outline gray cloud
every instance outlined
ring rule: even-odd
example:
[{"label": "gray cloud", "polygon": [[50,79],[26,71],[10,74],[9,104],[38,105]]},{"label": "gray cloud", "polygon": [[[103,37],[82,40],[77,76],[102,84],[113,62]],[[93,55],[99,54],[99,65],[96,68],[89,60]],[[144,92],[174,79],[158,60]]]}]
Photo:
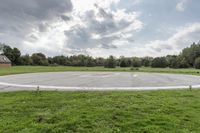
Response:
[{"label": "gray cloud", "polygon": [[[127,39],[125,40],[132,42],[130,41],[134,39],[128,38],[124,38],[121,34],[125,35],[130,33],[131,34],[135,32],[135,29],[131,27],[130,26],[135,23],[135,19],[129,20],[125,17],[123,17],[120,19],[116,19],[115,12],[110,11],[102,8],[95,4],[96,9],[87,11],[80,17],[82,21],[85,24],[81,25],[79,24],[72,27],[68,30],[64,31],[67,38],[66,45],[66,47],[68,47],[72,49],[79,49],[96,48],[111,49],[115,49],[119,47],[115,44],[115,41],[120,40]],[[130,31],[125,31],[128,27]]]},{"label": "gray cloud", "polygon": [[[48,30],[49,24],[59,19],[63,19],[63,16],[67,13],[71,12],[73,8],[73,6],[71,2],[71,0],[22,0],[0,0],[0,34],[1,32],[0,37],[1,41],[7,42],[18,45],[22,43],[31,32],[37,30],[40,32],[45,32]],[[37,39],[36,37],[30,36],[33,40]]]},{"label": "gray cloud", "polygon": [[88,54],[88,48],[91,52],[94,49],[101,49],[105,50],[114,49],[119,49],[121,44],[117,43],[120,41],[125,40],[129,42],[133,40],[135,31],[142,28],[142,22],[137,19],[138,13],[133,11],[127,12],[124,10],[119,9],[113,10],[108,6],[104,7],[104,6],[101,7],[96,4],[90,9],[77,12],[77,6],[73,6],[71,0],[22,0],[18,1],[14,0],[0,0],[0,40],[6,43],[19,48],[25,53],[30,53],[38,51],[43,52],[46,54],[51,55],[70,53],[81,53]]},{"label": "gray cloud", "polygon": [[61,15],[61,18],[65,21],[69,21],[71,18],[70,17],[65,15]]}]

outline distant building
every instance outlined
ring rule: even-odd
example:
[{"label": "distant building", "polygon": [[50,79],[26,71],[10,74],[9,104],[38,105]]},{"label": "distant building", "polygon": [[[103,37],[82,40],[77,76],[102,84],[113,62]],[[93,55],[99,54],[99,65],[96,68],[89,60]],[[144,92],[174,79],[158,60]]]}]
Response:
[{"label": "distant building", "polygon": [[11,62],[6,56],[2,55],[0,55],[0,67],[6,67],[4,68],[8,67],[11,67]]}]

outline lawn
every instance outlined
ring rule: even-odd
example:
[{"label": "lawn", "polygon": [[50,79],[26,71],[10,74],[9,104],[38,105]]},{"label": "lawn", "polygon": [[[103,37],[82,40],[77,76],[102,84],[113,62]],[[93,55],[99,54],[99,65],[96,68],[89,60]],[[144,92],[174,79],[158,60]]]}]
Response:
[{"label": "lawn", "polygon": [[138,69],[139,68],[113,68],[95,67],[79,67],[61,66],[14,66],[10,68],[0,68],[0,76],[5,75],[16,74],[27,73],[44,72],[54,72],[71,71],[109,71],[126,72],[150,72],[167,73],[176,73],[185,74],[200,75],[200,70],[191,68],[189,69],[179,69],[161,68],[154,68],[142,67]]},{"label": "lawn", "polygon": [[163,133],[167,132],[174,133],[196,133],[200,131],[200,90],[166,90],[162,91],[150,91],[128,92],[39,92],[41,93],[33,92],[20,92],[0,93],[0,133],[18,133],[16,132],[24,133],[60,133],[67,132],[71,133],[76,132],[95,132],[99,133],[122,132],[155,133]]}]

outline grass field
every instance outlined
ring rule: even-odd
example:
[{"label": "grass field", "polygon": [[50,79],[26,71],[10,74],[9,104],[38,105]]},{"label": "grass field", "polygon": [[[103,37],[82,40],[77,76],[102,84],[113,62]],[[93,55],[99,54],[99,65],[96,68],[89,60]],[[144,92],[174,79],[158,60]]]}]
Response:
[{"label": "grass field", "polygon": [[[38,93],[36,92],[14,92],[0,93],[0,133],[14,133],[18,132],[23,133],[60,133],[67,132],[71,133],[76,132],[95,132],[99,133],[124,132],[164,133],[198,133],[200,130],[200,90],[164,90],[162,91],[151,91],[117,92],[42,92]],[[129,68],[119,68],[111,69],[100,67],[69,67],[59,66],[55,67],[31,66],[16,66],[6,69],[0,68],[0,76],[5,75],[26,73],[45,72],[72,71],[99,71],[146,72],[175,73],[199,75],[200,70],[194,69],[147,68],[143,67],[138,70]]]},{"label": "grass field", "polygon": [[0,133],[14,133],[18,132],[23,133],[57,133],[70,132],[68,133],[77,132],[101,132],[105,133],[116,132],[134,132],[143,133],[141,132],[150,133],[163,133],[167,132],[174,133],[198,133],[200,130],[200,90],[191,90],[193,91],[185,90],[168,90],[163,91],[152,91],[130,92],[39,92],[41,93],[32,92],[0,93]]},{"label": "grass field", "polygon": [[78,67],[60,66],[55,66],[57,67],[49,66],[14,66],[10,68],[0,68],[0,76],[5,75],[16,74],[27,73],[44,72],[51,72],[68,71],[108,71],[133,72],[150,72],[167,73],[178,73],[185,74],[200,75],[200,70],[191,68],[189,69],[179,69],[161,68],[154,68],[142,67],[138,69],[140,70],[133,68],[134,69],[128,68],[113,68],[95,67]]}]

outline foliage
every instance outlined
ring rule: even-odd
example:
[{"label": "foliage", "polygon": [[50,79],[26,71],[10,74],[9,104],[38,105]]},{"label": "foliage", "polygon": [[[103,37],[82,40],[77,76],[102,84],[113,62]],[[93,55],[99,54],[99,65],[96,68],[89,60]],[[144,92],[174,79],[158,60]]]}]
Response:
[{"label": "foliage", "polygon": [[178,68],[189,68],[190,66],[185,57],[181,56],[178,56],[177,60]]},{"label": "foliage", "polygon": [[9,58],[13,65],[19,65],[20,63],[20,59],[21,53],[19,49],[15,48],[11,48],[11,47],[7,45],[1,44],[1,48],[3,52],[2,54]]},{"label": "foliage", "polygon": [[104,67],[107,68],[115,68],[116,66],[116,61],[114,57],[113,56],[109,56],[109,57],[105,62]]},{"label": "foliage", "polygon": [[154,58],[152,62],[151,66],[157,68],[163,68],[167,67],[167,61],[165,57],[156,57],[158,58]]},{"label": "foliage", "polygon": [[153,59],[152,57],[143,57],[145,58],[141,58],[141,65],[146,67],[150,67],[151,65],[151,63]]},{"label": "foliage", "polygon": [[142,66],[141,61],[141,59],[137,57],[133,57],[132,60],[132,67],[141,67]]},{"label": "foliage", "polygon": [[200,57],[199,57],[195,59],[194,67],[197,69],[200,69]]},{"label": "foliage", "polygon": [[46,66],[48,65],[48,60],[47,60],[45,55],[41,53],[35,53],[31,56],[33,63],[33,65],[37,65]]},{"label": "foliage", "polygon": [[33,63],[32,59],[28,54],[26,55],[21,56],[20,60],[20,64],[23,65],[32,65]]},{"label": "foliage", "polygon": [[97,58],[94,58],[90,56],[86,55],[80,55],[66,56],[62,55],[51,57],[47,57],[42,53],[33,53],[32,56],[26,55],[21,55],[21,54],[20,50],[16,48],[12,48],[9,46],[4,44],[0,44],[0,48],[3,52],[2,54],[6,55],[12,62],[13,65],[36,65],[47,66],[45,65],[55,66],[59,65],[66,66],[82,66],[88,67],[103,66],[109,68],[115,68],[116,66],[125,67],[139,67],[143,66],[148,67],[152,67],[163,68],[167,67],[174,68],[184,68],[195,67],[195,61],[199,56],[200,58],[200,43],[193,43],[191,46],[184,49],[182,51],[179,55],[168,55],[164,57],[159,57],[155,58],[151,57],[125,57],[121,56],[120,58],[115,58],[111,56],[107,59],[101,57]]},{"label": "foliage", "polygon": [[119,66],[122,67],[130,67],[129,62],[128,64],[128,59],[123,57],[121,57],[119,61]]},{"label": "foliage", "polygon": [[197,44],[193,43],[190,47],[183,49],[182,54],[181,52],[181,56],[183,56],[183,57],[189,65],[190,66],[194,66],[195,59],[199,57],[200,57],[200,44],[199,43]]}]

